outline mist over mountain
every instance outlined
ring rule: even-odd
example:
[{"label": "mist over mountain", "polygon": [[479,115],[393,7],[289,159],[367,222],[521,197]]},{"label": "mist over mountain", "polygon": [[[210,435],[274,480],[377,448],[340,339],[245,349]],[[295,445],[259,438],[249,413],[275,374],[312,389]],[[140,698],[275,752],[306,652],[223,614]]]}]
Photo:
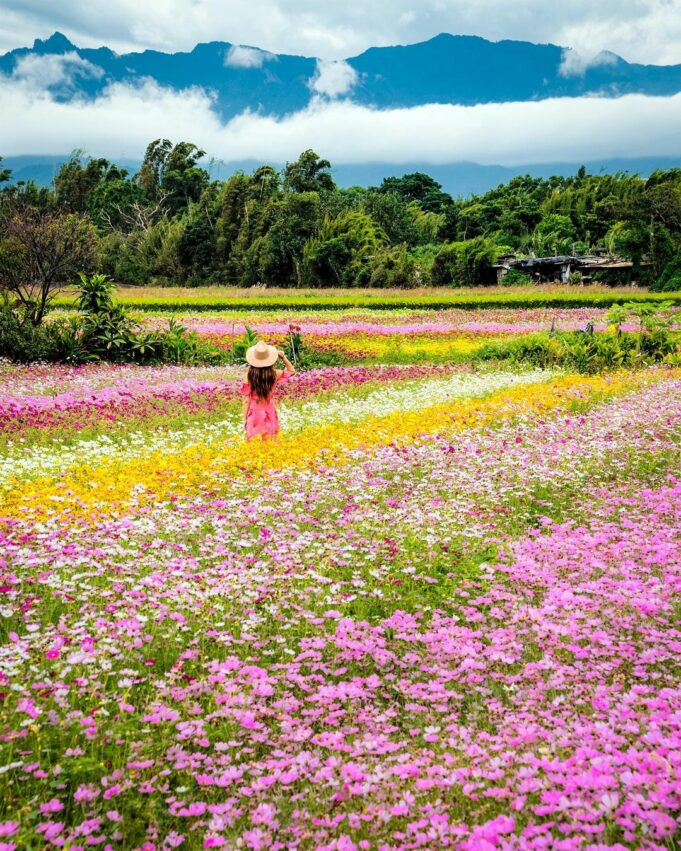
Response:
[{"label": "mist over mountain", "polygon": [[[681,65],[646,65],[630,63],[610,51],[588,58],[562,46],[507,40],[494,42],[475,36],[442,34],[421,43],[389,47],[373,47],[346,60],[326,61],[311,57],[271,53],[260,48],[221,41],[199,44],[189,52],[165,53],[153,50],[119,55],[107,47],[80,48],[57,31],[51,37],[0,56],[0,78],[54,104],[71,107],[71,117],[82,107],[103,102],[118,90],[130,93],[155,85],[181,105],[197,95],[208,99],[208,108],[223,125],[236,119],[285,121],[311,110],[336,108],[346,104],[375,113],[450,105],[488,110],[497,104],[534,110],[546,102],[548,120],[527,128],[527,136],[537,148],[537,132],[547,133],[547,150],[553,150],[549,137],[562,113],[550,105],[557,98],[587,106],[596,98],[609,103],[631,95],[669,99],[681,91]],[[331,156],[339,185],[379,183],[383,177],[418,170],[430,172],[455,196],[481,192],[517,174],[573,174],[584,160],[593,172],[624,169],[646,174],[658,167],[677,165],[678,158],[665,156],[676,149],[648,150],[645,138],[631,153],[612,145],[612,157],[606,143],[589,156],[569,151],[517,165],[505,158],[499,166],[493,157],[452,151],[451,162],[431,161],[414,133],[409,155],[359,155],[344,163],[323,147],[319,153]],[[103,151],[74,129],[66,144],[53,131],[31,149],[35,134],[13,150],[0,150],[15,178],[49,183],[61,162],[68,158],[68,144],[81,145],[95,157]],[[246,143],[239,153],[226,156],[203,141],[199,125],[191,139],[224,160],[210,167],[215,176],[224,177],[240,168],[249,169],[266,159],[278,166],[295,153],[251,154]],[[134,171],[143,151],[138,137],[116,155],[110,144],[105,154]],[[448,131],[438,118],[431,118],[431,130],[424,127],[421,141],[426,144],[436,126],[444,136]],[[602,124],[580,128],[596,140],[609,129],[606,118]],[[346,150],[355,151],[362,136],[349,136]],[[117,122],[118,138],[126,139],[125,119]],[[154,124],[146,141],[167,132]],[[394,141],[395,131],[386,129],[385,142]],[[305,135],[303,147],[316,144]],[[617,130],[610,126],[610,135],[617,139]]]},{"label": "mist over mountain", "polygon": [[133,83],[151,79],[176,91],[198,86],[213,93],[218,114],[226,120],[247,110],[280,116],[306,108],[313,96],[348,96],[357,104],[377,108],[403,108],[429,104],[453,104],[470,105],[593,95],[616,97],[632,93],[667,96],[681,91],[681,65],[659,66],[630,63],[613,53],[603,52],[587,60],[565,47],[507,40],[494,42],[475,36],[442,34],[422,43],[390,47],[375,47],[340,62],[326,62],[315,58],[271,53],[262,49],[219,41],[197,45],[191,52],[166,53],[150,50],[119,55],[108,48],[80,49],[58,31],[46,40],[36,39],[32,47],[13,50],[0,57],[0,73],[12,75],[44,56],[70,56],[72,73],[45,80],[52,93],[63,99],[99,96],[111,83]]}]

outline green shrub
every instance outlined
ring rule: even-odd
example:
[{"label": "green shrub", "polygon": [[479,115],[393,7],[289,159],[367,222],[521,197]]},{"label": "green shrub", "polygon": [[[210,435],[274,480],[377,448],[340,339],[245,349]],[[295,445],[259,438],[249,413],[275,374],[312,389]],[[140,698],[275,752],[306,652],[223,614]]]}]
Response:
[{"label": "green shrub", "polygon": [[681,291],[681,253],[679,253],[667,263],[659,277],[651,286],[651,291],[660,292],[674,292]]},{"label": "green shrub", "polygon": [[515,268],[510,268],[501,279],[501,285],[506,287],[519,286],[527,286],[531,284],[531,278]]},{"label": "green shrub", "polygon": [[176,363],[224,363],[230,360],[230,354],[200,339],[195,332],[189,332],[171,317],[167,329],[148,332],[143,331],[120,304],[114,304],[111,299],[112,285],[104,275],[89,277],[81,276],[79,305],[83,314],[77,325],[84,350],[94,359],[122,362],[153,363],[170,361]]},{"label": "green shrub", "polygon": [[368,286],[384,288],[413,288],[423,285],[423,279],[421,267],[409,251],[405,243],[394,247],[386,247],[378,251],[374,258],[371,269],[371,275]]},{"label": "green shrub", "polygon": [[79,274],[80,283],[78,287],[78,298],[77,305],[79,311],[92,314],[97,314],[113,308],[113,301],[114,283],[105,275],[99,274],[88,277],[82,273]]},{"label": "green shrub", "polygon": [[496,261],[500,250],[493,241],[485,237],[476,238],[459,242],[453,242],[443,245],[434,258],[431,273],[433,284],[438,285],[450,285],[456,287],[483,285],[488,285],[494,282],[494,272],[492,266]]},{"label": "green shrub", "polygon": [[103,274],[90,277],[81,276],[78,303],[81,309],[81,315],[65,320],[47,321],[37,327],[19,311],[12,309],[7,298],[0,304],[0,357],[16,362],[27,363],[41,361],[79,364],[89,361],[133,362],[144,364],[161,362],[218,364],[231,362],[232,354],[204,341],[194,332],[189,332],[171,318],[166,329],[146,332],[128,315],[124,306],[113,304],[111,283]]},{"label": "green shrub", "polygon": [[0,357],[19,363],[29,363],[37,361],[75,363],[81,363],[89,359],[82,347],[74,320],[49,322],[36,326],[29,321],[23,321],[18,313],[12,310],[6,300],[0,303]]},{"label": "green shrub", "polygon": [[232,353],[234,361],[238,363],[243,363],[245,360],[245,356],[247,349],[256,344],[259,338],[257,332],[246,324],[245,328],[245,332],[241,340],[235,342],[234,344]]},{"label": "green shrub", "polygon": [[544,368],[553,365],[556,357],[555,346],[547,333],[538,333],[514,337],[510,337],[486,343],[474,354],[475,359],[484,360],[508,360],[515,363],[529,364]]},{"label": "green shrub", "polygon": [[591,374],[626,367],[632,368],[665,362],[672,363],[679,353],[678,345],[672,332],[638,333],[612,331],[593,334],[578,331],[574,332],[560,332],[552,337],[548,332],[491,342],[485,345],[476,353],[475,358],[482,360],[504,360],[545,368],[560,368],[572,371]]},{"label": "green shrub", "polygon": [[201,339],[194,331],[188,331],[171,317],[167,328],[154,333],[154,353],[156,361],[189,364],[197,364],[220,365],[234,362],[231,352],[225,350],[215,346],[211,343]]}]

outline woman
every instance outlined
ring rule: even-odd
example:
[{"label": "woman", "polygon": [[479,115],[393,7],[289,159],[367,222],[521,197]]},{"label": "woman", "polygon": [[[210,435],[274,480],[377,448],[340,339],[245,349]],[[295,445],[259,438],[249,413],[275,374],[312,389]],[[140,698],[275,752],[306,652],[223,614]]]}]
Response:
[{"label": "woman", "polygon": [[[277,435],[279,431],[279,421],[273,398],[274,387],[295,374],[295,369],[282,351],[263,342],[259,342],[246,351],[246,360],[249,365],[247,377],[241,388],[241,393],[244,397],[243,414],[247,440],[259,435],[265,438]],[[286,368],[282,371],[275,369],[274,365],[280,356]]]}]

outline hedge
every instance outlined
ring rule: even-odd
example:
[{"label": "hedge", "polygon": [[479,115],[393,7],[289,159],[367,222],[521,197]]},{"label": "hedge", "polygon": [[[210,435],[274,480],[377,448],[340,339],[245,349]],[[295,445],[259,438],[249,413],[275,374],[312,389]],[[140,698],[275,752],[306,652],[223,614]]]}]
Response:
[{"label": "hedge", "polygon": [[[647,291],[600,290],[576,289],[572,291],[524,289],[498,292],[455,293],[409,294],[386,294],[348,291],[342,294],[330,295],[318,292],[301,295],[300,293],[245,296],[186,294],[163,297],[159,295],[137,295],[127,292],[117,295],[117,302],[137,310],[148,312],[283,310],[332,310],[356,308],[367,308],[376,310],[421,309],[439,310],[448,308],[475,309],[505,307],[519,308],[606,307],[627,302],[645,302],[670,301],[681,306],[681,292],[652,293]],[[65,294],[55,299],[54,306],[66,310],[75,309],[75,302]]]}]

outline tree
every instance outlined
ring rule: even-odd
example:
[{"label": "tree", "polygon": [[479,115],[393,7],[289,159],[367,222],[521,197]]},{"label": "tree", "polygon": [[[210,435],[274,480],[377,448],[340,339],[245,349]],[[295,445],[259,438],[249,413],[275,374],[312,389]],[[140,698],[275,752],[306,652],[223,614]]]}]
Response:
[{"label": "tree", "polygon": [[187,269],[190,280],[194,283],[200,283],[211,277],[216,269],[217,251],[216,229],[219,209],[218,202],[218,184],[212,184],[207,187],[198,203],[191,205],[183,221],[183,228],[178,245],[178,256],[183,265]]},{"label": "tree", "polygon": [[55,191],[57,206],[66,212],[83,213],[89,211],[92,195],[96,187],[104,181],[111,180],[117,180],[126,176],[127,172],[110,163],[107,159],[101,158],[96,159],[88,158],[83,165],[83,152],[78,150],[73,152],[69,160],[62,164],[54,180]]},{"label": "tree", "polygon": [[417,287],[423,283],[422,268],[415,258],[408,250],[406,243],[395,246],[386,246],[379,249],[374,256],[371,266],[371,276],[368,283],[370,287]]},{"label": "tree", "polygon": [[239,281],[244,273],[244,257],[255,240],[262,236],[267,227],[266,221],[272,222],[273,203],[280,197],[280,174],[270,166],[260,166],[249,176],[240,171],[235,173],[225,182],[216,186],[216,216],[215,231],[217,264],[222,266],[222,280]]},{"label": "tree", "polygon": [[11,176],[11,169],[3,168],[2,165],[3,157],[0,156],[0,183],[6,182],[10,180]]},{"label": "tree", "polygon": [[54,192],[48,186],[40,186],[33,180],[26,181],[20,180],[0,189],[0,202],[4,202],[4,210],[0,208],[0,215],[5,214],[11,209],[25,209],[34,208],[46,211],[55,209]]},{"label": "tree", "polygon": [[320,158],[318,154],[309,148],[295,161],[286,165],[283,172],[283,187],[285,191],[301,193],[310,192],[330,192],[336,188],[330,172],[331,164],[328,160]]},{"label": "tree", "polygon": [[79,272],[91,273],[97,265],[96,233],[91,221],[77,214],[57,213],[14,206],[0,218],[0,290],[13,294],[17,298],[26,319],[36,326],[41,323],[55,290],[74,281]]},{"label": "tree", "polygon": [[147,146],[142,164],[139,171],[135,176],[135,180],[149,200],[156,201],[160,194],[165,164],[173,143],[167,139],[158,139],[153,141]]},{"label": "tree", "polygon": [[571,254],[577,235],[574,225],[568,216],[552,213],[543,217],[535,229],[533,240],[536,252],[540,256],[562,254]]},{"label": "tree", "polygon": [[494,276],[493,265],[499,256],[499,247],[489,239],[484,237],[478,237],[467,241],[455,242],[443,245],[434,259],[431,271],[432,281],[436,285],[468,286],[489,284],[493,282]]},{"label": "tree", "polygon": [[326,219],[320,229],[319,235],[305,244],[304,253],[305,273],[310,283],[341,286],[360,286],[368,283],[371,272],[371,264],[378,249],[384,241],[372,218],[362,211],[351,211],[334,219]]},{"label": "tree", "polygon": [[422,242],[422,233],[419,229],[417,222],[417,217],[410,208],[410,203],[399,193],[395,191],[384,191],[372,189],[367,192],[363,202],[363,208],[372,218],[391,244],[405,243],[409,246],[413,246]]},{"label": "tree", "polygon": [[654,222],[650,228],[650,239],[648,253],[648,258],[650,264],[648,278],[654,281],[658,279],[664,269],[674,256],[674,243],[670,232],[665,225],[660,222]]},{"label": "tree", "polygon": [[95,186],[91,194],[88,210],[93,221],[100,230],[129,232],[134,229],[148,227],[160,212],[160,205],[149,205],[141,188],[127,177],[123,171],[121,177],[103,180]]},{"label": "tree", "polygon": [[424,211],[436,213],[444,213],[448,207],[452,205],[453,201],[450,195],[442,191],[442,185],[423,172],[408,173],[400,177],[393,177],[385,178],[379,188],[380,192],[395,192],[407,201],[415,201]]},{"label": "tree", "polygon": [[667,263],[661,274],[651,286],[651,290],[661,292],[669,292],[681,290],[681,253],[679,253]]},{"label": "tree", "polygon": [[[250,174],[238,172],[224,181],[212,181],[200,162],[205,153],[191,143],[157,139],[148,145],[140,171],[132,178],[105,159],[88,159],[77,150],[62,167],[51,188],[20,181],[7,185],[9,170],[0,166],[0,220],[23,211],[54,215],[72,213],[90,217],[97,229],[97,245],[102,269],[118,281],[145,283],[153,280],[253,284],[260,282],[296,287],[310,280],[354,286],[362,282],[384,285],[430,282],[471,284],[492,282],[491,262],[499,251],[527,254],[579,253],[608,246],[613,253],[633,259],[634,269],[616,274],[645,281],[677,280],[678,266],[671,262],[681,250],[681,168],[655,172],[647,179],[626,173],[590,175],[584,166],[573,176],[541,178],[522,175],[485,193],[453,200],[433,177],[420,171],[384,179],[379,187],[335,187],[329,161],[308,149],[280,172],[265,164]],[[6,241],[4,252],[20,250]]]},{"label": "tree", "polygon": [[251,199],[263,203],[277,194],[280,190],[281,180],[279,173],[273,167],[265,165],[255,169],[250,178],[249,195]]},{"label": "tree", "polygon": [[255,283],[259,281],[278,286],[301,286],[303,249],[308,241],[314,234],[318,223],[319,195],[315,192],[286,194],[282,199],[272,202],[263,212],[263,220],[268,224],[261,235],[257,236],[245,252],[242,260],[243,272],[242,283]]},{"label": "tree", "polygon": [[435,242],[446,221],[446,217],[444,213],[437,213],[426,210],[419,206],[417,202],[410,202],[407,206],[407,210],[413,221],[417,232],[417,239],[415,244],[426,244]]},{"label": "tree", "polygon": [[136,284],[159,283],[165,284],[182,282],[186,276],[186,269],[180,258],[180,243],[185,226],[182,220],[163,216],[145,229],[138,229],[126,234],[115,231],[107,235],[101,244],[102,270],[119,282]]},{"label": "tree", "polygon": [[606,235],[605,242],[610,253],[632,261],[634,277],[639,275],[643,258],[650,245],[650,234],[644,223],[640,221],[629,222],[625,221],[620,221],[614,223]]},{"label": "tree", "polygon": [[236,172],[223,184],[218,197],[219,214],[216,226],[218,256],[224,264],[228,263],[231,257],[234,244],[238,238],[241,227],[245,217],[250,196],[251,184],[249,177],[242,172]]},{"label": "tree", "polygon": [[209,181],[208,172],[196,165],[198,161],[205,156],[205,152],[192,143],[182,142],[174,145],[167,139],[158,139],[148,144],[142,166],[134,179],[150,202],[160,202],[170,215],[175,215],[185,210],[191,202],[199,200],[204,189]]},{"label": "tree", "polygon": [[673,169],[667,172],[656,171],[650,177],[646,186],[645,201],[649,207],[651,217],[669,229],[677,232],[681,231],[681,169]]},{"label": "tree", "polygon": [[182,264],[188,271],[189,275],[193,282],[200,283],[209,277],[215,260],[215,233],[209,219],[205,215],[195,214],[185,225],[178,242],[178,257]]},{"label": "tree", "polygon": [[209,181],[209,175],[205,170],[197,166],[197,161],[205,156],[205,152],[192,143],[180,142],[172,148],[167,157],[161,183],[161,188],[167,195],[166,207],[171,215],[186,209],[190,203],[199,201],[203,192]]}]

